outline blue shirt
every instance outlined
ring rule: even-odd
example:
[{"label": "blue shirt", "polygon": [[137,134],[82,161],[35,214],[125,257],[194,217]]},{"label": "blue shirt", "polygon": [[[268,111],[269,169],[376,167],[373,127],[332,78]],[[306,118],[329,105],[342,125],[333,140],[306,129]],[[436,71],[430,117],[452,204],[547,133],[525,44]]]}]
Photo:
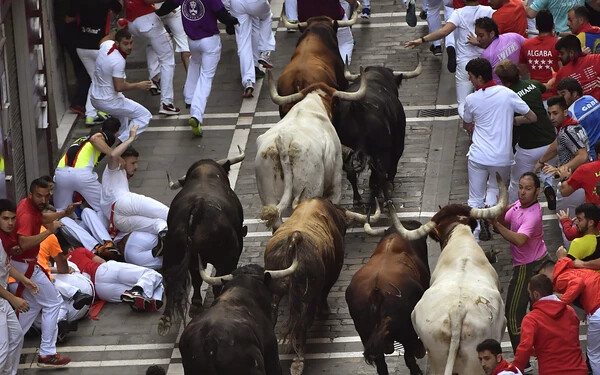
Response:
[{"label": "blue shirt", "polygon": [[597,141],[600,140],[600,101],[589,95],[585,95],[574,102],[569,108],[569,115],[581,125],[585,130],[588,136],[590,148],[590,155],[594,161],[596,160],[596,156],[594,152],[594,146]]}]

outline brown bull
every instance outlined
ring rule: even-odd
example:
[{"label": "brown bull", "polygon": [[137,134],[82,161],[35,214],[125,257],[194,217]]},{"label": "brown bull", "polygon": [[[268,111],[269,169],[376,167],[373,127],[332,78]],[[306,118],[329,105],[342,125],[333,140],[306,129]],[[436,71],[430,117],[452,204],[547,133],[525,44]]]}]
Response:
[{"label": "brown bull", "polygon": [[[298,357],[294,361],[291,370],[292,375],[302,374],[307,330],[310,328],[317,312],[327,314],[329,310],[327,300],[328,293],[338,278],[343,264],[344,253],[343,240],[347,225],[347,220],[354,219],[365,222],[365,217],[339,208],[326,199],[314,198],[302,202],[298,205],[289,219],[281,225],[268,242],[265,251],[265,269],[286,269],[291,265],[294,259],[298,259],[298,266],[293,274],[289,278],[275,280],[269,285],[273,295],[273,320],[276,324],[278,304],[283,296],[288,295],[290,311],[286,335]],[[379,217],[379,209],[375,216]]]},{"label": "brown bull", "polygon": [[[421,358],[425,355],[425,348],[415,332],[411,320],[411,312],[429,285],[430,273],[428,263],[426,238],[409,241],[401,237],[394,229],[390,227],[367,263],[357,271],[346,291],[346,301],[356,329],[360,336],[364,347],[364,356],[367,363],[376,365],[378,375],[388,375],[384,354],[391,354],[394,350],[394,341],[400,342],[405,349],[404,358],[411,375],[423,374],[414,357]],[[414,221],[406,221],[402,224],[412,229],[420,227],[421,223]]]},{"label": "brown bull", "polygon": [[[337,34],[338,27],[349,26],[353,21],[335,21],[325,16],[308,18],[303,34],[300,37],[295,50],[290,61],[277,81],[277,91],[282,96],[291,95],[315,83],[321,83],[338,90],[347,90],[348,82],[344,75],[344,63],[339,52]],[[281,117],[283,118],[294,104],[290,103],[279,107]]]}]

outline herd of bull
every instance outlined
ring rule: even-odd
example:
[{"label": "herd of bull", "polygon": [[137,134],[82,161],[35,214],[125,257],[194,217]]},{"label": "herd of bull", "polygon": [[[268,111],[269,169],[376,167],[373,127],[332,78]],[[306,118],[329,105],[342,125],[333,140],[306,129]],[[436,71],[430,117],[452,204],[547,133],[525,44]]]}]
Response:
[{"label": "herd of bull", "polygon": [[[283,339],[297,355],[290,368],[293,375],[303,373],[307,332],[317,316],[328,316],[327,295],[339,276],[344,263],[344,235],[352,220],[363,224],[367,234],[383,236],[369,261],[354,276],[346,291],[346,302],[363,344],[365,361],[376,366],[378,374],[389,374],[384,356],[393,352],[395,340],[403,345],[405,362],[411,374],[423,374],[416,361],[427,353],[432,374],[482,374],[474,347],[485,338],[501,339],[506,324],[497,275],[471,233],[478,219],[498,216],[506,205],[507,195],[503,183],[498,205],[483,210],[455,204],[444,207],[426,224],[399,220],[391,200],[394,178],[404,146],[406,119],[397,91],[402,79],[420,75],[421,63],[413,72],[396,72],[384,67],[368,67],[355,76],[346,69],[337,48],[337,22],[321,16],[300,24],[303,31],[292,57],[276,84],[268,71],[270,95],[280,109],[281,121],[257,139],[256,182],[263,206],[261,217],[274,232],[264,250],[264,268],[253,264],[237,267],[247,229],[243,224],[243,206],[229,184],[228,173],[233,164],[243,161],[244,155],[219,161],[203,160],[194,163],[183,178],[169,183],[172,189],[182,188],[170,205],[163,263],[167,302],[159,323],[159,334],[167,334],[176,315],[183,318],[187,308],[190,275],[193,293],[189,314],[194,318],[183,332],[179,345],[186,374],[282,374],[275,327],[280,301],[288,296],[289,314]],[[377,207],[372,217],[339,208],[342,169],[353,186],[355,202],[361,202],[356,175],[368,166],[371,170],[369,207]],[[426,236],[439,241],[443,250],[434,271],[430,276]],[[372,229],[370,225],[382,215],[377,199],[381,195],[392,226],[386,230]],[[213,286],[214,303],[204,311],[200,289],[203,281]],[[291,204],[293,211],[289,219],[282,223],[281,215]],[[204,272],[208,262],[216,268],[215,277]]]}]

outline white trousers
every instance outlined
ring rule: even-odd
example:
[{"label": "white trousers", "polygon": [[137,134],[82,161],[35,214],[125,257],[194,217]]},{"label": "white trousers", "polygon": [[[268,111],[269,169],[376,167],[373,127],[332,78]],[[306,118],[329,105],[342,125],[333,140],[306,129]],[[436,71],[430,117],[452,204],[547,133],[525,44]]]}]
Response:
[{"label": "white trousers", "polygon": [[289,21],[290,20],[298,20],[297,0],[285,0],[285,5],[284,3],[285,9],[285,13]]},{"label": "white trousers", "polygon": [[[568,208],[570,217],[575,217],[575,211],[576,207],[585,202],[585,192],[583,188],[574,191],[570,196],[564,197],[561,194],[557,184],[555,188],[557,200],[556,208],[556,212],[562,210],[566,211]],[[557,222],[560,232],[563,238],[563,244],[566,249],[569,249],[571,241],[567,240],[562,229],[562,226],[560,221]]]},{"label": "white trousers", "polygon": [[54,177],[55,187],[53,200],[58,212],[66,209],[69,204],[73,202],[73,194],[75,191],[79,192],[91,207],[95,210],[100,210],[101,186],[96,173],[90,168],[81,168],[62,167],[56,168]]},{"label": "white trousers", "polygon": [[140,266],[157,270],[162,269],[162,256],[156,258],[152,256],[152,248],[157,245],[158,239],[156,235],[145,232],[136,232],[131,233],[126,244],[124,257],[126,262]]},{"label": "white trousers", "polygon": [[[93,78],[97,56],[98,56],[98,49],[85,49],[77,48],[76,50],[78,55],[86,70],[91,79]],[[85,106],[86,112],[86,117],[97,118],[97,111],[94,107],[91,102],[90,96],[91,84],[89,88]]]},{"label": "white trousers", "polygon": [[466,72],[466,66],[469,61],[457,61],[457,65],[455,75],[456,90],[456,94],[458,106],[458,115],[462,118],[464,114],[464,108],[466,97],[473,92],[474,88],[471,82],[470,83],[468,72]]},{"label": "white trousers", "polygon": [[157,300],[162,300],[163,290],[162,277],[157,271],[131,264],[112,261],[109,261],[100,265],[96,271],[95,280],[96,293],[99,298],[107,302],[111,302],[116,303],[121,302],[120,297],[123,292],[137,286],[143,289],[145,297]]},{"label": "white trousers", "polygon": [[82,220],[80,225],[99,243],[103,243],[106,241],[113,241],[107,229],[108,227],[108,219],[102,214],[86,207],[82,212],[81,217]]},{"label": "white trousers", "polygon": [[[181,17],[180,6],[174,11],[164,16],[160,17],[164,24],[169,27],[170,32],[175,46],[175,52],[180,53],[189,52],[188,38],[184,30]],[[160,65],[158,57],[153,48],[149,44],[146,48],[147,61],[150,79],[151,79],[160,73]]]},{"label": "white trousers", "polygon": [[[429,33],[436,31],[442,27],[441,23],[440,8],[444,4],[444,18],[447,22],[455,8],[447,5],[449,3],[445,0],[428,0],[426,5],[427,13],[427,20],[429,29]],[[445,37],[445,42],[446,48],[455,45],[453,32]],[[432,42],[435,46],[441,45],[441,40],[437,40]],[[452,1],[448,2],[452,4]],[[425,4],[423,7],[425,8]]]},{"label": "white trousers", "polygon": [[86,316],[89,310],[89,305],[84,306],[82,309],[78,310],[73,307],[73,296],[77,291],[94,296],[95,294],[91,280],[86,277],[77,271],[71,274],[52,274],[55,287],[62,297],[63,301],[61,307],[61,311],[59,320],[64,319],[68,321],[76,321]]},{"label": "white trousers", "polygon": [[90,99],[95,108],[107,113],[120,120],[121,126],[118,133],[118,138],[123,142],[127,140],[129,136],[129,129],[134,125],[138,125],[139,128],[136,134],[140,134],[145,131],[152,117],[151,113],[143,106],[136,102],[121,95],[120,95],[111,100],[98,100],[94,98]]},{"label": "white trousers", "polygon": [[[348,64],[352,63],[351,62],[354,45],[354,41],[352,33],[350,27],[340,27],[337,32],[338,46],[340,54],[345,64],[347,58]],[[342,20],[348,20],[348,18],[345,14]]]},{"label": "white trousers", "polygon": [[[58,320],[62,299],[53,284],[37,264],[33,273],[30,279],[38,285],[40,291],[36,294],[32,294],[26,287],[21,297],[28,302],[30,309],[26,312],[19,314],[18,318],[23,332],[27,332],[41,311],[42,317],[42,325],[41,340],[39,354],[44,356],[56,354],[56,342],[58,330]],[[19,271],[24,274],[28,268],[28,264],[12,260],[11,264]],[[13,283],[8,286],[12,293],[16,292],[18,283]]]},{"label": "white trousers", "polygon": [[221,42],[219,34],[197,40],[189,40],[191,56],[184,89],[184,94],[185,102],[191,104],[190,115],[202,123],[208,97],[210,94],[213,80],[221,54]]},{"label": "white trousers", "polygon": [[[510,174],[511,166],[490,166],[481,164],[468,159],[468,166],[469,192],[468,204],[470,207],[477,208],[482,208],[486,205],[492,206],[497,203],[497,197],[499,190],[495,176],[496,173],[499,173],[503,181],[508,181]],[[489,187],[488,184],[488,176],[489,178]],[[486,196],[486,190],[487,192],[487,199]]]},{"label": "white trousers", "polygon": [[138,194],[130,192],[119,197],[114,206],[114,212],[113,221],[116,228],[122,232],[130,232],[139,231],[157,234],[161,231],[167,228],[167,219],[169,208],[162,203],[154,199]]},{"label": "white trousers", "polygon": [[18,367],[20,359],[20,355],[24,339],[24,335],[21,327],[12,307],[8,301],[0,297],[0,375],[13,375],[17,374]]},{"label": "white trousers", "polygon": [[93,250],[98,243],[103,244],[103,241],[101,242],[97,240],[85,229],[81,226],[74,220],[69,217],[65,217],[59,220],[65,225],[60,229],[70,236],[74,238],[83,245],[83,247],[89,250]]},{"label": "white trousers", "polygon": [[[270,4],[267,0],[231,0],[231,14],[238,19],[239,24],[235,26],[236,31],[235,34],[240,62],[240,70],[243,84],[248,80],[255,83],[254,57],[255,51],[261,52],[274,50],[275,41],[271,26],[271,20],[272,16]],[[256,23],[258,27],[257,34],[253,33],[253,23]],[[256,38],[252,37],[256,34]]]},{"label": "white trousers", "polygon": [[[161,102],[165,104],[173,104],[173,80],[175,65],[174,52],[170,37],[166,31],[164,25],[159,17],[155,13],[151,13],[137,18],[134,21],[129,23],[129,31],[136,37],[141,39],[142,45],[149,45],[151,49],[158,59],[160,65],[161,81]],[[146,59],[150,61],[148,54]]]},{"label": "white trousers", "polygon": [[594,375],[600,375],[600,308],[592,314],[588,314],[587,317],[588,326],[587,333],[587,353],[592,371]]},{"label": "white trousers", "polygon": [[[515,202],[518,198],[518,186],[520,177],[526,172],[532,172],[535,165],[539,159],[543,156],[549,145],[544,146],[532,149],[523,149],[517,145],[515,147],[516,151],[514,155],[515,163],[511,168],[511,173],[509,189],[508,188],[509,196],[509,202]],[[553,185],[553,175],[540,172],[540,175],[542,184],[547,184],[551,186]],[[543,191],[543,186],[541,188]]]}]

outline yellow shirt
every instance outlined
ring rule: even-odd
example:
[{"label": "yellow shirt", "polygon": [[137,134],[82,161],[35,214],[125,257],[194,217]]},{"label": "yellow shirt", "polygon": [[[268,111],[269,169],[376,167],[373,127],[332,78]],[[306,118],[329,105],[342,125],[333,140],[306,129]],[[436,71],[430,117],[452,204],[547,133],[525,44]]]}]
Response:
[{"label": "yellow shirt", "polygon": [[[573,258],[583,260],[591,256],[596,252],[597,248],[597,241],[598,237],[594,234],[587,234],[582,237],[577,238],[572,241],[569,249],[568,254]],[[598,258],[600,254],[596,254],[593,259]]]}]

